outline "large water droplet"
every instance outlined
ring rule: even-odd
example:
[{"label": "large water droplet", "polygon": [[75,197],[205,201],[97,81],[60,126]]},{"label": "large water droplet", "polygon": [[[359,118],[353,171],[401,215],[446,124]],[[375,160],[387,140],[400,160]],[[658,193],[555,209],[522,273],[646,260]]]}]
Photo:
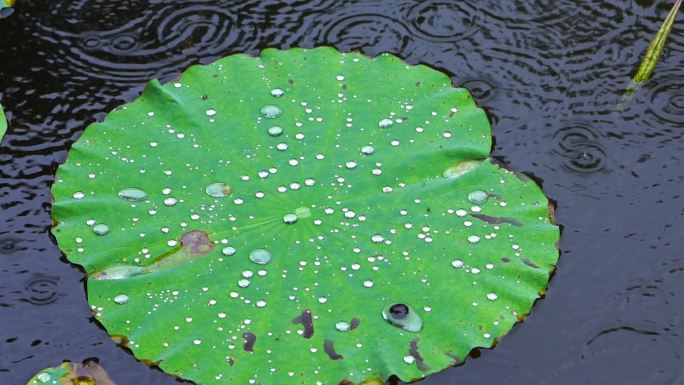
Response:
[{"label": "large water droplet", "polygon": [[139,266],[125,265],[117,265],[106,269],[100,272],[95,273],[89,277],[92,279],[99,280],[112,280],[125,279],[137,275],[141,274],[143,268]]},{"label": "large water droplet", "polygon": [[147,198],[146,192],[141,189],[137,188],[125,188],[118,192],[118,197],[121,199],[132,202],[142,201]]},{"label": "large water droplet", "polygon": [[46,372],[41,372],[37,377],[37,378],[40,382],[45,383],[49,382],[52,378],[51,374]]},{"label": "large water droplet", "polygon": [[271,261],[272,257],[271,253],[268,251],[264,249],[255,249],[250,253],[249,258],[251,261],[257,264],[263,265],[267,264]]},{"label": "large water droplet", "polygon": [[350,324],[346,322],[342,321],[341,322],[337,322],[335,326],[336,330],[340,331],[341,332],[345,332],[349,330],[350,328]]},{"label": "large water droplet", "polygon": [[395,303],[386,306],[382,311],[383,318],[389,323],[394,326],[410,332],[419,332],[423,326],[423,322],[419,316],[410,305],[399,303]]},{"label": "large water droplet", "polygon": [[274,105],[267,105],[263,107],[262,106],[261,113],[263,117],[271,119],[279,117],[281,115],[282,111],[280,108]]},{"label": "large water droplet", "polygon": [[130,297],[124,294],[120,294],[114,297],[114,302],[120,305],[122,305],[128,303]]},{"label": "large water droplet", "polygon": [[222,249],[222,253],[226,256],[231,256],[235,254],[236,253],[236,249],[234,247],[230,246],[227,246]]},{"label": "large water droplet", "polygon": [[222,198],[231,195],[233,191],[231,187],[227,184],[218,182],[219,183],[213,183],[207,186],[205,189],[206,194],[212,197],[217,198]]},{"label": "large water droplet", "polygon": [[367,145],[362,147],[361,148],[361,153],[364,155],[370,155],[374,153],[375,151],[374,147],[369,145]]},{"label": "large water droplet", "polygon": [[282,89],[278,88],[275,88],[271,90],[271,95],[274,97],[278,98],[284,95],[284,91]]},{"label": "large water droplet", "polygon": [[282,127],[278,126],[273,126],[268,129],[268,134],[273,137],[275,137],[279,136],[283,134],[283,130]]},{"label": "large water droplet", "polygon": [[466,161],[454,165],[448,168],[442,173],[445,178],[456,178],[465,174],[469,172],[479,165],[482,161]]},{"label": "large water droplet", "polygon": [[110,230],[108,225],[104,224],[98,224],[94,226],[93,227],[93,232],[97,235],[101,236],[106,235],[109,231]]},{"label": "large water droplet", "polygon": [[387,118],[383,119],[378,122],[378,126],[381,128],[388,128],[392,126],[393,125],[393,121],[390,119]]},{"label": "large water droplet", "polygon": [[298,221],[298,216],[295,214],[289,213],[291,214],[286,214],[283,218],[283,222],[287,224],[293,224]]},{"label": "large water droplet", "polygon": [[486,191],[480,190],[476,190],[471,192],[468,194],[468,200],[473,203],[476,204],[482,204],[486,202],[488,198],[488,194]]}]

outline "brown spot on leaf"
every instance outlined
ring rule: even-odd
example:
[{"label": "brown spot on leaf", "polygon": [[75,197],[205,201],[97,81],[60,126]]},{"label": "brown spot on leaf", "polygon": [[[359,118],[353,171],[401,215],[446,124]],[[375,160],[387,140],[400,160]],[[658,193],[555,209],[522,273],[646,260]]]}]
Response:
[{"label": "brown spot on leaf", "polygon": [[209,254],[214,249],[215,245],[209,238],[206,232],[198,230],[194,230],[182,235],[180,239],[182,246],[184,252],[191,256],[203,256]]},{"label": "brown spot on leaf", "polygon": [[343,356],[338,354],[335,350],[333,345],[333,341],[330,339],[325,339],[324,344],[324,350],[325,352],[331,360],[338,360],[343,359]]},{"label": "brown spot on leaf", "polygon": [[353,330],[357,328],[360,324],[360,319],[355,317],[354,316],[351,320],[350,325],[350,330]]},{"label": "brown spot on leaf", "polygon": [[420,354],[418,345],[419,339],[417,336],[416,338],[412,339],[410,343],[409,350],[409,355],[414,356],[417,367],[422,371],[426,371],[430,369],[425,363],[423,358]]},{"label": "brown spot on leaf", "polygon": [[496,217],[480,214],[470,214],[471,216],[490,224],[504,224],[502,223],[510,224],[517,227],[521,227],[523,225],[515,219],[506,217]]},{"label": "brown spot on leaf", "polygon": [[314,333],[314,329],[311,311],[309,309],[305,309],[299,316],[295,317],[292,321],[293,324],[302,324],[304,328],[303,337],[308,339],[312,337]]},{"label": "brown spot on leaf", "polygon": [[536,269],[540,267],[539,266],[535,264],[528,259],[527,258],[523,258],[522,260],[524,264],[528,266]]},{"label": "brown spot on leaf", "polygon": [[244,341],[243,348],[245,351],[252,352],[254,351],[253,348],[256,341],[256,335],[250,332],[247,332],[243,334]]}]

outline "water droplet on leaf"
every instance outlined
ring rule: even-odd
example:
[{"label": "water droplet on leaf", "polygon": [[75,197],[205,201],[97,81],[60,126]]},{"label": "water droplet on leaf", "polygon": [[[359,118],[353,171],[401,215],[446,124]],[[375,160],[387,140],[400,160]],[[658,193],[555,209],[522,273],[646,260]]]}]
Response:
[{"label": "water droplet on leaf", "polygon": [[271,119],[279,117],[281,115],[282,111],[280,108],[274,105],[267,105],[263,107],[262,106],[261,113],[263,117]]},{"label": "water droplet on leaf", "polygon": [[219,182],[217,183],[213,183],[207,186],[205,189],[206,194],[212,197],[217,198],[221,198],[226,197],[232,194],[233,190],[228,184]]},{"label": "water droplet on leaf", "polygon": [[476,190],[471,192],[468,194],[468,200],[473,203],[476,204],[481,204],[486,202],[488,198],[488,194],[486,191],[480,190]]},{"label": "water droplet on leaf", "polygon": [[278,126],[273,126],[268,129],[268,134],[273,137],[276,137],[282,135],[283,131],[282,127]]},{"label": "water droplet on leaf", "polygon": [[137,188],[125,188],[118,192],[118,197],[121,199],[132,202],[142,201],[147,198],[146,192],[141,189]]},{"label": "water droplet on leaf", "polygon": [[123,294],[120,294],[114,297],[114,302],[120,305],[125,304],[129,301],[129,297],[127,295]]},{"label": "water droplet on leaf", "polygon": [[93,227],[93,232],[97,235],[101,236],[106,235],[109,231],[110,230],[108,225],[104,224],[98,224],[94,226]]},{"label": "water droplet on leaf", "polygon": [[236,249],[234,247],[230,246],[227,246],[222,249],[222,251],[223,255],[227,256],[231,256],[235,254],[236,253]]},{"label": "water droplet on leaf", "polygon": [[284,91],[282,89],[278,88],[275,88],[271,90],[271,95],[274,97],[278,98],[284,95]]},{"label": "water droplet on leaf", "polygon": [[382,311],[382,315],[385,320],[392,325],[410,332],[418,332],[423,328],[423,323],[421,319],[411,306],[401,303],[397,303],[386,306]]},{"label": "water droplet on leaf", "polygon": [[293,214],[289,213],[291,214],[286,214],[283,218],[283,222],[287,224],[294,224],[298,219],[298,218],[296,214]]},{"label": "water droplet on leaf", "polygon": [[350,324],[346,322],[342,321],[341,322],[337,322],[335,326],[336,330],[340,331],[341,332],[345,332],[349,330],[350,328]]},{"label": "water droplet on leaf", "polygon": [[393,125],[393,121],[390,119],[387,118],[383,119],[378,122],[378,126],[381,128],[388,128],[392,126]]},{"label": "water droplet on leaf", "polygon": [[249,258],[251,261],[257,264],[263,265],[268,264],[271,260],[272,256],[270,252],[264,249],[255,249],[250,253]]}]

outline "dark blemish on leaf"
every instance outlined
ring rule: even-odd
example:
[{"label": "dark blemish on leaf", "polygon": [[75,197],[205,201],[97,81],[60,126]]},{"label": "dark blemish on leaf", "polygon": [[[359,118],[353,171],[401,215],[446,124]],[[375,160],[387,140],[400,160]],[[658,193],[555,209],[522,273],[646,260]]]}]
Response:
[{"label": "dark blemish on leaf", "polygon": [[347,379],[342,380],[339,384],[340,385],[354,385],[354,383]]},{"label": "dark blemish on leaf", "polygon": [[421,83],[421,81],[417,81],[415,84],[416,87],[420,87]]},{"label": "dark blemish on leaf", "polygon": [[445,354],[446,355],[450,358],[452,359],[454,367],[455,366],[460,365],[463,361],[457,356],[450,351],[446,351]]},{"label": "dark blemish on leaf", "polygon": [[214,249],[215,245],[209,238],[206,232],[197,230],[194,230],[184,234],[180,239],[183,249],[188,255],[193,256],[202,256],[207,255]]},{"label": "dark blemish on leaf", "polygon": [[294,84],[294,80],[290,78],[288,80],[288,84],[292,85]]},{"label": "dark blemish on leaf", "polygon": [[360,324],[360,319],[355,317],[351,319],[350,326],[350,330],[353,330],[357,328]]},{"label": "dark blemish on leaf", "polygon": [[409,355],[414,356],[417,367],[422,371],[426,371],[430,369],[429,368],[425,363],[423,358],[420,354],[418,350],[418,346],[419,338],[417,337],[413,339],[412,339],[410,343],[409,351]]},{"label": "dark blemish on leaf", "polygon": [[233,358],[234,357],[228,357],[228,359],[227,360],[230,366],[233,366],[235,361]]},{"label": "dark blemish on leaf", "polygon": [[494,217],[486,215],[480,214],[470,214],[471,216],[490,224],[504,224],[502,223],[510,224],[517,227],[521,227],[522,225],[520,222],[512,218],[504,217]]},{"label": "dark blemish on leaf", "polygon": [[309,309],[305,309],[299,316],[295,317],[292,321],[293,324],[302,324],[304,328],[303,337],[308,339],[312,337],[314,333],[314,328],[313,324],[311,311]]},{"label": "dark blemish on leaf", "polygon": [[523,258],[522,260],[524,264],[531,267],[536,269],[540,267],[539,266],[535,264],[528,259],[527,258]]},{"label": "dark blemish on leaf", "polygon": [[247,332],[243,334],[243,337],[245,341],[243,345],[244,350],[250,352],[254,352],[253,348],[256,341],[256,335],[250,332]]},{"label": "dark blemish on leaf", "polygon": [[510,261],[510,259],[506,257],[502,257],[501,260],[501,261],[505,263],[509,263]]},{"label": "dark blemish on leaf", "polygon": [[325,352],[331,360],[338,360],[343,359],[343,356],[336,353],[336,352],[333,345],[333,341],[330,339],[325,339],[324,344],[324,350]]}]

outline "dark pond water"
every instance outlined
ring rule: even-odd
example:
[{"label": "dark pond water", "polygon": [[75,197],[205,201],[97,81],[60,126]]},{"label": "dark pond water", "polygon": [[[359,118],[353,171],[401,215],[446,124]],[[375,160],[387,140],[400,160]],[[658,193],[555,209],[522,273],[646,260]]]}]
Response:
[{"label": "dark pond water", "polygon": [[494,155],[510,167],[539,177],[547,194],[558,203],[557,218],[564,228],[561,244],[562,258],[547,294],[524,323],[519,325],[494,349],[475,353],[465,364],[427,378],[422,384],[602,384],[684,384],[684,86],[684,21],[681,16],[655,75],[620,113],[613,112],[644,51],[673,1],[522,0],[438,1],[282,1],[110,0],[38,1],[18,0],[18,7],[0,18],[0,95],[12,124],[0,151],[0,385],[22,385],[40,369],[68,360],[98,359],[119,385],[171,385],[179,382],[136,361],[130,354],[115,345],[91,316],[86,302],[82,272],[65,262],[50,235],[50,186],[56,168],[86,126],[119,104],[133,99],[150,78],[171,79],[191,64],[209,62],[233,52],[258,53],[261,48],[331,45],[345,51],[358,49],[369,55],[392,51],[412,63],[425,63],[447,72],[456,84],[470,88],[492,120],[495,138]]}]

